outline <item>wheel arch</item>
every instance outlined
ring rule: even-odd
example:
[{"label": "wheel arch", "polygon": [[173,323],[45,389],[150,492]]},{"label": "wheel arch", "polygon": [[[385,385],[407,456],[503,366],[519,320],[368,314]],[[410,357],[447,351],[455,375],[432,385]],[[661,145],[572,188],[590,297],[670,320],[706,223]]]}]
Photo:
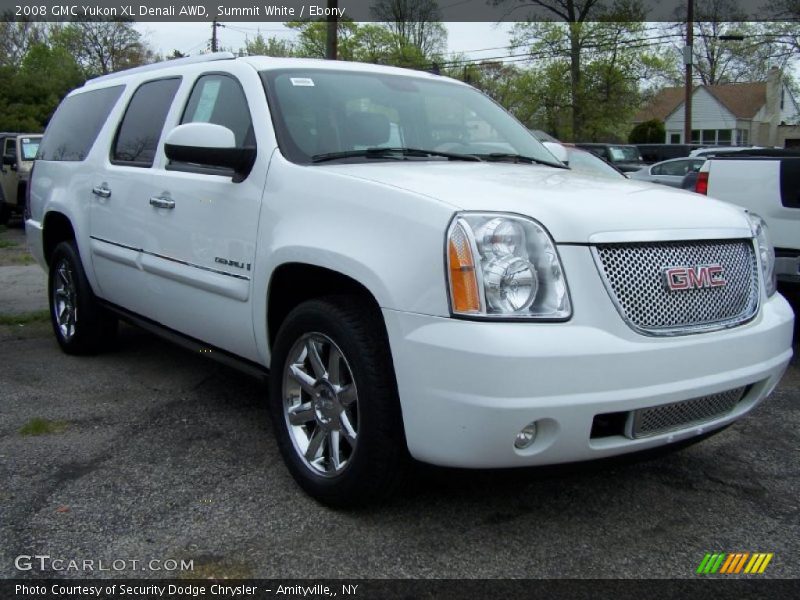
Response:
[{"label": "wheel arch", "polygon": [[42,229],[42,244],[44,259],[49,267],[51,254],[58,244],[62,242],[76,239],[75,230],[70,219],[64,213],[56,211],[49,211],[44,217]]},{"label": "wheel arch", "polygon": [[339,271],[309,263],[297,262],[286,262],[276,267],[272,272],[267,289],[267,339],[270,349],[274,344],[275,338],[282,322],[295,307],[308,300],[333,295],[358,295],[372,302],[376,308],[381,307],[377,299],[367,286],[354,278]]}]

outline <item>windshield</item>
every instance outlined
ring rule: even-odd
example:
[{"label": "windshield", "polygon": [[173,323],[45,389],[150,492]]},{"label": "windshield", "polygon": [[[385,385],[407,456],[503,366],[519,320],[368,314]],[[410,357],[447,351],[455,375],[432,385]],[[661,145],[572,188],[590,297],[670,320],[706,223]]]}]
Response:
[{"label": "windshield", "polygon": [[[323,156],[328,163],[334,154],[345,153],[340,160],[363,162],[400,157],[404,160],[450,160],[446,156],[423,153],[427,151],[457,155],[519,155],[555,165],[552,155],[516,120],[492,100],[472,88],[443,80],[397,75],[314,69],[266,71],[262,73],[281,151],[291,161],[308,164]],[[385,152],[365,152],[377,148],[415,149],[413,153],[395,155]]]},{"label": "windshield", "polygon": [[625,178],[625,176],[607,163],[590,152],[585,151],[573,148],[567,148],[569,167],[575,171],[615,178]]},{"label": "windshield", "polygon": [[640,152],[635,146],[611,146],[609,149],[613,162],[640,162],[642,159]]},{"label": "windshield", "polygon": [[35,159],[40,144],[41,138],[23,138],[21,141],[21,150],[22,160],[27,161],[31,161]]}]

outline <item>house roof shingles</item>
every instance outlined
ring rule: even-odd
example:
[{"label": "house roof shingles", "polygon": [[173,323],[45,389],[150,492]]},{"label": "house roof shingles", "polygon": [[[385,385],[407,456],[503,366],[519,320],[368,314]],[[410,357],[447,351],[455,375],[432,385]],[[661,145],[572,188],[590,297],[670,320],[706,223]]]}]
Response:
[{"label": "house roof shingles", "polygon": [[[747,83],[707,86],[702,86],[736,117],[743,119],[752,119],[766,102],[766,82],[755,82]],[[637,113],[633,122],[641,122],[653,119],[665,121],[668,116],[684,102],[684,87],[667,87],[659,91],[650,103]]]}]

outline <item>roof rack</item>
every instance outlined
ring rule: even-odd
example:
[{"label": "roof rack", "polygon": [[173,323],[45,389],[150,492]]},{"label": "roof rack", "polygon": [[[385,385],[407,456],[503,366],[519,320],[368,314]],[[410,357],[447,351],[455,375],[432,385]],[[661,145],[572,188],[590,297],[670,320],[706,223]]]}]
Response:
[{"label": "roof rack", "polygon": [[236,55],[230,52],[218,52],[188,57],[168,60],[149,64],[124,70],[101,76],[89,80],[83,85],[91,85],[111,80],[120,77],[129,75],[155,71],[170,67],[225,60],[231,60],[236,58]]}]

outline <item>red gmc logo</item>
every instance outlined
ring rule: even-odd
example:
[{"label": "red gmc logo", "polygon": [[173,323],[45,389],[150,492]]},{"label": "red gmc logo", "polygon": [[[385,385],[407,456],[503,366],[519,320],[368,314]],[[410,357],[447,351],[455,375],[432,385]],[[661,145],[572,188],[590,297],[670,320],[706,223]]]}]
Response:
[{"label": "red gmc logo", "polygon": [[716,264],[712,265],[705,265],[693,267],[671,267],[664,270],[667,287],[672,291],[678,291],[683,290],[725,286],[727,282],[724,278],[724,269],[721,265]]}]

